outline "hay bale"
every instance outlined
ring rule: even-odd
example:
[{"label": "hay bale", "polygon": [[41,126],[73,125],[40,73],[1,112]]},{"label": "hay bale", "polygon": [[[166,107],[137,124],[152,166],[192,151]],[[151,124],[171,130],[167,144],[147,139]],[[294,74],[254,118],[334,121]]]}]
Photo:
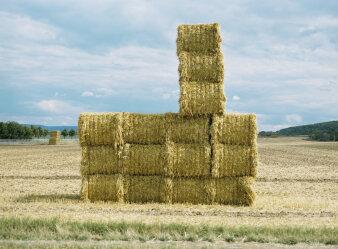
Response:
[{"label": "hay bale", "polygon": [[123,145],[122,128],[122,113],[81,113],[78,121],[78,125],[79,141],[81,146],[92,145],[110,145],[116,147]]},{"label": "hay bale", "polygon": [[124,119],[123,126],[123,131],[124,139],[125,143],[136,144],[164,144],[166,140],[166,132],[167,128],[166,123],[165,114],[152,114],[130,113],[124,113],[123,118]]},{"label": "hay bale", "polygon": [[224,82],[224,68],[223,55],[221,52],[213,54],[201,54],[197,52],[182,52],[178,55],[179,61],[179,69],[178,67],[179,74],[179,78],[180,82],[187,81],[199,82],[222,83]]},{"label": "hay bale", "polygon": [[212,145],[213,150],[212,165],[212,176],[215,177],[241,176],[251,176],[256,177],[256,173],[258,161],[257,157],[258,157],[256,145],[249,146],[245,145],[230,145],[217,143]]},{"label": "hay bale", "polygon": [[124,145],[123,160],[123,167],[126,174],[133,175],[164,175],[164,169],[166,166],[165,153],[166,149],[165,145],[147,145],[129,144]]},{"label": "hay bale", "polygon": [[209,143],[209,127],[210,117],[206,116],[196,117],[185,117],[181,115],[173,113],[166,113],[166,122],[168,126],[167,133],[167,140],[177,143],[192,143],[205,144]]},{"label": "hay bale", "polygon": [[252,145],[256,144],[257,134],[257,129],[256,114],[221,114],[217,115],[212,115],[212,123],[210,131],[211,133],[211,139],[212,143],[221,143],[235,145]]},{"label": "hay bale", "polygon": [[89,181],[88,176],[84,175],[83,177],[82,175],[81,181],[80,198],[85,201],[89,200],[88,199],[88,185]]},{"label": "hay bale", "polygon": [[175,178],[171,181],[173,181],[173,185],[172,202],[175,203],[181,203],[204,204],[210,204],[214,202],[214,198],[215,192],[213,189],[214,188],[213,181],[209,178]]},{"label": "hay bale", "polygon": [[[88,199],[91,201],[114,201],[116,202],[123,201],[124,197],[124,177],[120,174],[114,174],[112,175],[94,175],[88,176]],[[86,192],[85,190],[82,192]]]},{"label": "hay bale", "polygon": [[224,178],[216,179],[216,189],[215,202],[220,204],[233,205],[238,205],[251,206],[254,201],[256,196],[253,188],[254,182],[254,178],[250,177],[228,177]]},{"label": "hay bale", "polygon": [[202,83],[198,82],[189,82],[181,81],[180,84],[179,112],[182,115],[191,116],[220,113],[220,114],[225,113],[225,107],[226,99],[224,93],[224,83],[210,83],[206,82]]},{"label": "hay bale", "polygon": [[210,145],[204,144],[186,144],[168,143],[167,149],[168,157],[170,158],[167,167],[171,169],[166,171],[169,176],[181,177],[202,176],[210,176],[211,168],[211,149]]},{"label": "hay bale", "polygon": [[176,41],[177,47],[177,55],[184,51],[189,52],[195,52],[216,53],[221,50],[222,42],[220,31],[220,26],[217,22],[212,24],[204,24],[188,25],[184,24],[178,26],[178,36]]},{"label": "hay bale", "polygon": [[125,187],[126,189],[126,194],[125,198],[127,202],[133,203],[156,202],[165,202],[169,199],[167,198],[168,192],[165,186],[169,186],[166,183],[166,178],[162,176],[128,176]]},{"label": "hay bale", "polygon": [[117,149],[112,146],[101,145],[97,146],[82,146],[81,172],[82,175],[105,174],[110,174],[123,173],[122,161],[120,160],[122,152],[120,148]]},{"label": "hay bale", "polygon": [[60,132],[61,131],[54,130],[50,131],[49,145],[60,145]]}]

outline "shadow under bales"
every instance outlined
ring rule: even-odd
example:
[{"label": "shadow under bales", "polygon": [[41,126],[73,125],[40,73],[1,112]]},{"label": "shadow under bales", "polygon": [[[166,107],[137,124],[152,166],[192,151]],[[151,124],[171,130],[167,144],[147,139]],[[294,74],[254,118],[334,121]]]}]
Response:
[{"label": "shadow under bales", "polygon": [[23,196],[16,199],[16,202],[28,203],[31,202],[69,202],[67,201],[76,202],[80,202],[81,200],[80,195],[78,194],[59,194],[41,195],[31,194],[29,195]]}]

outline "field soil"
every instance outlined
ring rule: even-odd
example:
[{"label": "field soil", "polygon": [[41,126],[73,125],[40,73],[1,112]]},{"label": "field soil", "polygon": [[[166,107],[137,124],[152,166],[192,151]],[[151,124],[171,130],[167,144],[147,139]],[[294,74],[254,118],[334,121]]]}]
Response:
[{"label": "field soil", "polygon": [[111,221],[142,222],[146,224],[157,223],[168,224],[172,222],[186,224],[270,226],[274,227],[278,226],[337,227],[338,171],[338,142],[316,142],[308,141],[301,137],[281,137],[279,138],[262,138],[258,139],[259,161],[258,173],[255,186],[257,194],[257,199],[252,207],[240,207],[216,205],[211,206],[207,205],[174,204],[168,205],[155,203],[139,204],[106,203],[102,202],[93,203],[81,201],[79,195],[81,180],[80,171],[81,149],[78,144],[69,143],[56,146],[34,144],[26,145],[0,145],[0,217],[9,217],[52,218],[57,217],[62,220],[77,221],[95,221],[102,222]]}]

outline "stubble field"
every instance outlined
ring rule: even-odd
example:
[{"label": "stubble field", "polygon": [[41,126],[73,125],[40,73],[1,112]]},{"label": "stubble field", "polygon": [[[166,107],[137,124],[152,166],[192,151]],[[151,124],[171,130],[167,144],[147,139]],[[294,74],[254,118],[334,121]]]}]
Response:
[{"label": "stubble field", "polygon": [[[251,207],[216,206],[180,204],[167,205],[163,204],[144,204],[98,203],[82,202],[79,198],[79,193],[81,181],[79,170],[80,166],[81,148],[76,144],[66,144],[58,146],[38,145],[0,145],[0,215],[3,221],[8,222],[8,218],[13,219],[27,217],[29,222],[35,219],[57,218],[60,223],[75,222],[97,222],[101,224],[108,222],[121,222],[129,224],[162,225],[178,224],[197,227],[201,226],[254,227],[277,229],[283,227],[292,227],[317,229],[328,228],[335,235],[337,231],[338,167],[338,143],[328,142],[310,142],[301,137],[290,138],[263,138],[258,140],[259,156],[259,163],[257,179],[255,186],[257,197],[255,204]],[[211,241],[219,241],[216,237]],[[331,243],[336,244],[331,238]]]}]

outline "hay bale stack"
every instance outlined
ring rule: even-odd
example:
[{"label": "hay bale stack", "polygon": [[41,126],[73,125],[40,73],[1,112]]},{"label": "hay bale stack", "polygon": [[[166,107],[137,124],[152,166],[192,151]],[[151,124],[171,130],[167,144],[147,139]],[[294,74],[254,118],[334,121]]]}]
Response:
[{"label": "hay bale stack", "polygon": [[225,113],[225,103],[226,99],[224,93],[224,70],[223,55],[221,51],[222,40],[220,33],[220,27],[218,23],[212,24],[184,25],[178,25],[177,49],[177,53],[179,60],[179,68],[180,96],[179,100],[180,110],[180,114],[187,116],[221,113]]},{"label": "hay bale stack", "polygon": [[61,131],[54,130],[50,131],[49,145],[60,145],[60,132]]},{"label": "hay bale stack", "polygon": [[256,141],[257,133],[256,116],[252,114],[225,114],[224,77],[223,55],[221,51],[220,27],[217,23],[207,25],[182,25],[178,26],[177,53],[180,63],[179,67],[181,96],[179,100],[180,108],[179,114],[174,113],[156,114],[126,113],[85,113],[80,115],[78,125],[80,144],[82,148],[81,170],[82,178],[81,197],[86,200],[99,201],[152,202],[210,204],[252,205],[255,198],[253,186],[257,165],[257,150]]}]

